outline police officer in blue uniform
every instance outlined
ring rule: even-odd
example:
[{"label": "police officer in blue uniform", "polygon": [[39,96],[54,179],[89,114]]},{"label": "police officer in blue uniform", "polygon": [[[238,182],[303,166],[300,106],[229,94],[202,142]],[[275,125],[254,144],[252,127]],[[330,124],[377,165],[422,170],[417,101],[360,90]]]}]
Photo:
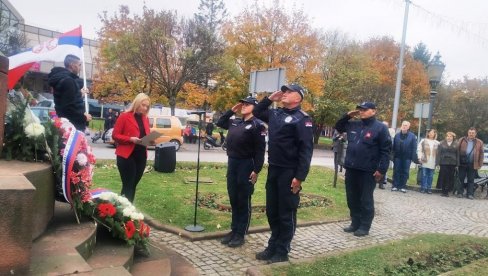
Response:
[{"label": "police officer in blue uniform", "polygon": [[[262,168],[264,162],[266,129],[263,122],[255,117],[252,112],[258,101],[253,97],[247,97],[223,114],[217,122],[217,126],[228,130],[228,134],[226,139],[228,160],[227,181],[227,186],[232,212],[231,232],[226,235],[221,241],[222,244],[226,244],[230,247],[237,247],[244,244],[244,235],[247,233],[251,216],[251,198],[258,175]],[[230,119],[238,110],[241,114],[243,119]]]},{"label": "police officer in blue uniform", "polygon": [[[312,121],[308,114],[302,111],[300,105],[304,95],[303,88],[295,84],[282,86],[280,91],[275,92],[260,102],[253,111],[254,115],[268,124],[269,139],[268,144],[268,160],[269,166],[266,187],[266,212],[272,235],[269,239],[267,248],[263,251],[256,254],[256,259],[265,260],[269,263],[288,261],[288,254],[290,250],[290,244],[296,230],[296,214],[300,199],[299,195],[301,184],[306,178],[309,170],[313,149],[313,140]],[[273,101],[280,101],[284,108],[268,109]]]},{"label": "police officer in blue uniform", "polygon": [[[382,123],[375,118],[376,112],[376,105],[371,102],[364,102],[356,106],[356,110],[350,111],[337,121],[335,128],[339,133],[347,132],[347,136],[348,144],[344,166],[346,170],[345,178],[347,203],[350,211],[351,225],[343,229],[346,233],[352,233],[356,236],[364,236],[368,235],[374,216],[374,202],[373,193],[376,186],[383,178],[387,171],[389,163],[389,155],[392,143],[388,128]],[[359,115],[360,120],[350,120]]]}]

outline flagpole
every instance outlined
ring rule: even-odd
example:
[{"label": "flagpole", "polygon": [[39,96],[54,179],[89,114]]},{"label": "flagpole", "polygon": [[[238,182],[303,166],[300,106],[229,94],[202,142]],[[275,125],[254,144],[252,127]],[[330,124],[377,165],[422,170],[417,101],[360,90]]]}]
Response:
[{"label": "flagpole", "polygon": [[[81,53],[82,68],[83,74],[83,87],[87,89],[86,73],[85,60],[83,45],[84,45],[83,41],[83,37],[82,35]],[[88,113],[89,113],[88,101],[88,97],[87,94],[89,93],[84,93],[85,108],[85,112]],[[82,32],[82,27],[80,24],[80,29]]]}]

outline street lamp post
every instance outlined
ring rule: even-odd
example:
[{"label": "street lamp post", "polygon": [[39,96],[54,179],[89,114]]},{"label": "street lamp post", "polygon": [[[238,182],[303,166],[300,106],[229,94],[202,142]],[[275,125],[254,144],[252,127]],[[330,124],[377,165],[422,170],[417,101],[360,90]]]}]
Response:
[{"label": "street lamp post", "polygon": [[436,90],[438,85],[440,82],[445,66],[440,60],[440,55],[438,51],[429,65],[427,69],[429,78],[429,82],[431,90],[430,93],[430,104],[427,130],[431,129],[432,125],[432,117],[435,99],[437,92]]}]

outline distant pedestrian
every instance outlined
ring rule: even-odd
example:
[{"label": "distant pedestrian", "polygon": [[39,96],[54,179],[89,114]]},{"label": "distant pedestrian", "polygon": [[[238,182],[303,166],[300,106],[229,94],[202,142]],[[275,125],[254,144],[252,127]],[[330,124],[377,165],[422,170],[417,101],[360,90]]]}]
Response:
[{"label": "distant pedestrian", "polygon": [[432,194],[432,187],[433,177],[437,163],[437,154],[439,142],[437,140],[437,131],[434,129],[430,129],[427,133],[426,138],[421,140],[417,148],[418,161],[422,164],[422,182],[420,192],[423,193]]},{"label": "distant pedestrian", "polygon": [[459,179],[461,184],[458,190],[457,196],[462,198],[464,193],[464,188],[465,178],[467,178],[466,193],[466,197],[470,199],[474,199],[474,181],[476,170],[480,169],[483,164],[484,154],[483,150],[484,148],[483,141],[477,138],[476,139],[477,132],[476,128],[472,127],[469,129],[466,137],[462,137],[459,141],[459,154],[460,158],[459,171]]},{"label": "distant pedestrian", "polygon": [[456,140],[456,134],[452,132],[446,132],[446,138],[439,144],[438,151],[438,156],[437,158],[440,169],[436,187],[442,189],[441,196],[448,197],[454,186],[457,167],[459,163],[459,149],[458,144]]},{"label": "distant pedestrian", "polygon": [[[302,110],[300,105],[304,96],[304,89],[297,84],[281,86],[281,91],[277,91],[262,100],[254,109],[253,114],[258,118],[268,124],[269,141],[268,146],[268,174],[266,184],[266,213],[271,230],[271,235],[269,239],[267,248],[263,251],[256,254],[256,259],[265,260],[271,263],[288,261],[288,255],[291,249],[291,244],[296,228],[296,216],[300,198],[299,193],[308,174],[313,151],[313,126],[310,116]],[[269,106],[275,101],[280,101],[284,108],[269,109]]]},{"label": "distant pedestrian", "polygon": [[406,184],[409,177],[410,172],[410,168],[412,161],[417,162],[417,140],[415,134],[409,131],[410,127],[410,122],[406,121],[403,121],[400,130],[400,132],[396,134],[393,140],[393,145],[392,150],[393,154],[394,170],[393,175],[394,179],[393,184],[392,191],[400,191],[406,194]]},{"label": "distant pedestrian", "polygon": [[[371,102],[364,102],[356,106],[356,110],[350,111],[337,121],[335,129],[341,133],[347,132],[348,145],[344,167],[346,168],[345,178],[347,202],[350,211],[351,225],[343,229],[347,233],[354,233],[355,236],[367,236],[369,233],[374,216],[374,200],[373,195],[376,183],[382,181],[383,177],[387,172],[389,164],[389,154],[391,150],[391,139],[387,127],[375,118],[376,112],[376,105]],[[359,115],[360,120],[353,119]]]},{"label": "distant pedestrian", "polygon": [[206,135],[212,137],[214,128],[214,123],[213,125],[212,119],[210,119],[206,126],[205,131],[206,131]]}]

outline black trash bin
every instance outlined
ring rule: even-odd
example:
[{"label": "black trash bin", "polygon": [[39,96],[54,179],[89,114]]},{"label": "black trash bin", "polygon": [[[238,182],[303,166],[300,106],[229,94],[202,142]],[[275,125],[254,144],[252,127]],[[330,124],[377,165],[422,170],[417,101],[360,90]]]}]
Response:
[{"label": "black trash bin", "polygon": [[175,172],[176,160],[176,149],[174,143],[162,143],[155,146],[155,154],[154,167],[155,171],[169,173]]}]

